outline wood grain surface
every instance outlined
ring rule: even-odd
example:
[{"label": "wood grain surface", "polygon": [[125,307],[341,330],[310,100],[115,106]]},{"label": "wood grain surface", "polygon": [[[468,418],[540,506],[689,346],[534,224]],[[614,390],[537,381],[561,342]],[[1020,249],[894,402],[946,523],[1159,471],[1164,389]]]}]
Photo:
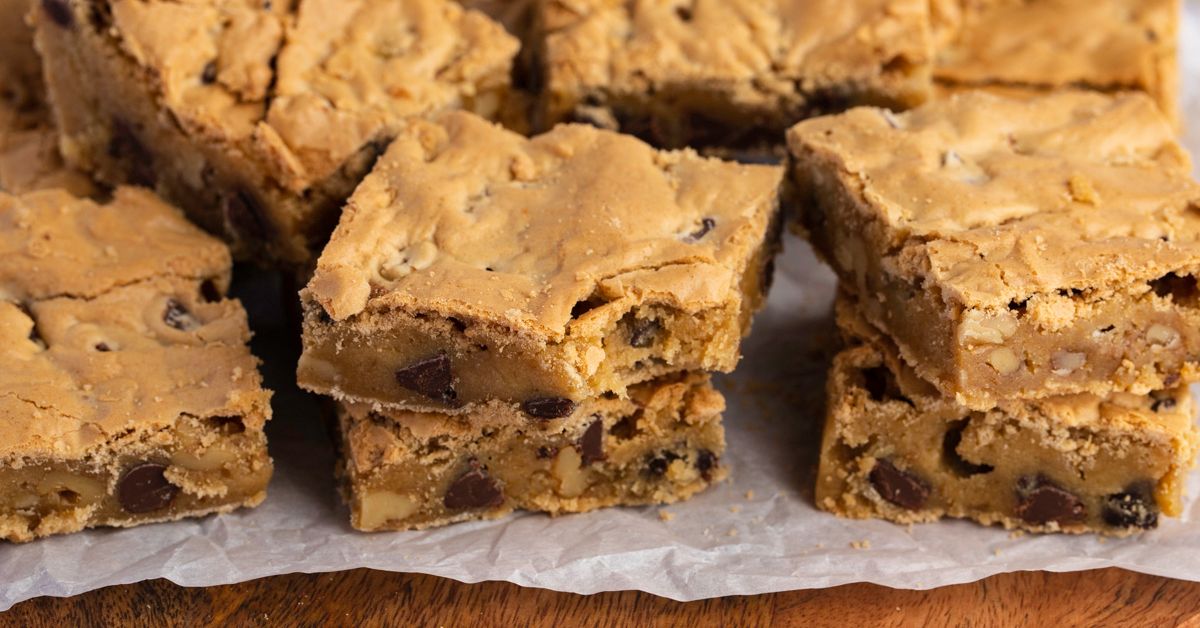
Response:
[{"label": "wood grain surface", "polygon": [[917,592],[866,585],[679,603],[635,591],[581,596],[494,582],[469,585],[429,576],[361,570],[317,575],[295,574],[212,588],[183,588],[162,580],[106,588],[72,598],[40,598],[20,604],[0,617],[0,626],[50,627],[147,625],[160,626],[471,626],[810,626],[1200,626],[1200,585],[1112,569],[1064,574],[1033,572],[1000,575],[975,583]]}]

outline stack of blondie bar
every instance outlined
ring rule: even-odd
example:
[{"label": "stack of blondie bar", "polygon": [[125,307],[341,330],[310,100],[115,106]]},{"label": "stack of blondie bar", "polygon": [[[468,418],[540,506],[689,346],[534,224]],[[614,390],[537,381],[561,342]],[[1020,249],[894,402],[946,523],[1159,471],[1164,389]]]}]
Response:
[{"label": "stack of blondie bar", "polygon": [[354,526],[366,530],[416,528],[528,509],[557,513],[582,511],[609,505],[661,503],[683,499],[725,476],[722,401],[704,371],[733,369],[752,314],[764,301],[777,244],[780,168],[709,160],[690,151],[660,152],[635,138],[583,125],[565,125],[528,139],[468,113],[458,112],[408,122],[351,198],[301,297],[304,305],[304,351],[297,376],[301,386],[338,399],[345,483]]},{"label": "stack of blondie bar", "polygon": [[1156,526],[1160,514],[1179,514],[1184,474],[1192,464],[1198,439],[1187,385],[1200,375],[1200,186],[1190,179],[1190,158],[1174,140],[1172,126],[1148,96],[1064,91],[1020,100],[968,91],[902,114],[869,107],[801,123],[790,130],[791,176],[803,195],[799,219],[814,245],[840,276],[837,321],[850,346],[834,359],[817,489],[818,505],[841,514],[912,522],[952,515],[1034,530],[1095,531],[1120,534]]}]

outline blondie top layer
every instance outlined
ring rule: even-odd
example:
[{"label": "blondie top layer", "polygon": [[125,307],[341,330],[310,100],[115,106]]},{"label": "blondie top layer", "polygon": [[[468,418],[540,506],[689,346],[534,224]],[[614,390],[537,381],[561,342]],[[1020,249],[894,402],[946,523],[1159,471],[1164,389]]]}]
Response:
[{"label": "blondie top layer", "polygon": [[931,6],[937,51],[933,77],[940,82],[958,86],[987,86],[996,85],[1048,89],[1080,85],[1108,91],[1141,90],[1149,92],[1172,120],[1177,118],[1178,99],[1177,34],[1180,9],[1178,0],[950,0],[936,0]]},{"label": "blondie top layer", "polygon": [[1115,97],[1083,92],[1064,92],[1030,100],[1011,100],[984,93],[963,93],[902,115],[868,107],[799,124],[789,132],[793,179],[801,197],[799,217],[813,242],[858,297],[867,319],[894,338],[907,362],[943,392],[976,409],[987,409],[999,399],[1088,391],[1099,395],[1116,389],[1144,393],[1193,377],[1200,348],[1200,312],[1195,277],[1200,268],[1200,187],[1189,177],[1190,159],[1174,139],[1170,125],[1148,97],[1137,93]]},{"label": "blondie top layer", "polygon": [[671,372],[697,369],[730,371],[738,360],[740,341],[764,295],[778,238],[777,214],[780,167],[743,165],[702,158],[691,152],[659,152],[634,138],[581,125],[564,125],[529,140],[467,113],[455,112],[430,120],[411,120],[351,199],[302,296],[306,312],[298,382],[308,389],[342,399],[423,410],[466,411],[468,404],[495,399],[530,404],[550,400],[555,412],[570,412],[576,402]]},{"label": "blondie top layer", "polygon": [[[771,133],[778,135],[790,124],[804,117],[863,103],[907,107],[928,97],[932,52],[927,1],[917,0],[698,0],[690,2],[590,0],[541,0],[536,10],[540,63],[544,77],[543,127],[565,120],[586,121],[638,134],[662,146],[744,143]],[[746,137],[749,126],[758,129],[754,137]]]},{"label": "blondie top layer", "polygon": [[590,400],[571,418],[532,422],[517,410],[505,407],[485,409],[470,417],[400,411],[372,412],[364,405],[341,406],[344,493],[352,511],[352,525],[367,531],[421,528],[466,520],[500,517],[518,508],[557,514],[586,511],[608,506],[670,503],[687,498],[728,475],[720,460],[725,444],[720,418],[725,402],[700,373],[667,377],[633,386],[627,399],[612,397]]},{"label": "blondie top layer", "polygon": [[1193,424],[1194,405],[1185,385],[1140,396],[1117,392],[1105,397],[1078,394],[1033,401],[1010,400],[986,412],[968,410],[936,391],[897,358],[894,346],[872,329],[863,335],[863,321],[847,322],[854,305],[839,302],[839,324],[854,344],[835,357],[828,384],[828,410],[816,490],[817,506],[844,516],[885,518],[900,523],[931,521],[945,516],[971,518],[981,522],[1037,531],[1093,532],[1121,535],[1155,527],[1161,515],[1179,516],[1186,473],[1192,465],[1200,435]]},{"label": "blondie top layer", "polygon": [[39,41],[67,158],[112,183],[132,182],[155,187],[185,207],[198,222],[245,250],[289,261],[304,261],[335,220],[338,208],[403,117],[461,108],[494,115],[508,87],[511,64],[520,44],[498,24],[449,0],[304,0],[266,3],[255,0],[205,0],[184,3],[161,0],[47,0],[35,14]]},{"label": "blondie top layer", "polygon": [[223,297],[230,266],[228,250],[147,192],[119,187],[111,201],[102,205],[74,198],[59,189],[16,197],[0,193],[0,426],[5,436],[0,442],[0,538],[18,541],[100,525],[130,525],[226,510],[262,501],[271,469],[262,427],[270,415],[269,393],[262,389],[256,360],[245,346],[250,334],[240,303]]}]

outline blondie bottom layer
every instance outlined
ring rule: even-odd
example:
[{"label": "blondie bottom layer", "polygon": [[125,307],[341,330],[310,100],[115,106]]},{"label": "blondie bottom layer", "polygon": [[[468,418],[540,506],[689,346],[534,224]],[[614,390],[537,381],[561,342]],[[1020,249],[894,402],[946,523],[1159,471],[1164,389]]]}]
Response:
[{"label": "blondie bottom layer", "polygon": [[1143,394],[1195,379],[1200,361],[1200,210],[1200,186],[1190,179],[1190,161],[1154,102],[1142,93],[1114,97],[1080,90],[1018,101],[984,93],[962,93],[903,114],[867,108],[798,124],[788,133],[799,219],[814,245],[858,299],[867,319],[894,339],[907,363],[945,394],[974,409],[988,410],[1001,400],[1083,392],[1104,395],[1113,390]]},{"label": "blondie bottom layer", "polygon": [[45,0],[33,15],[66,160],[110,183],[134,183],[152,187],[185,209],[192,219],[232,244],[235,255],[273,262],[307,263],[336,223],[338,210],[405,117],[461,108],[492,117],[502,109],[518,44],[499,24],[450,0],[301,0],[294,2],[263,2],[256,0],[205,0],[183,3],[164,0]]},{"label": "blondie bottom layer", "polygon": [[1157,526],[1160,514],[1176,516],[1181,512],[1184,477],[1192,463],[1200,437],[1193,423],[1194,405],[1185,385],[1140,396],[1117,392],[1106,397],[1078,394],[1033,401],[1007,400],[989,411],[972,411],[941,395],[904,365],[884,336],[872,331],[862,334],[865,322],[847,322],[852,304],[839,303],[839,324],[857,343],[836,356],[828,384],[828,409],[816,490],[817,506],[848,517],[879,517],[902,523],[930,521],[943,517],[967,517],[983,523],[1035,531],[1094,532],[1123,535]]},{"label": "blondie bottom layer", "polygon": [[659,152],[635,138],[582,125],[564,125],[530,140],[470,114],[455,111],[432,120],[414,120],[400,131],[390,149],[352,197],[301,298],[305,309],[304,346],[297,379],[302,387],[340,399],[420,411],[467,412],[480,403],[497,401],[519,406],[532,417],[555,418],[571,415],[579,402],[670,373],[692,370],[732,370],[739,358],[740,342],[765,295],[778,242],[778,189],[783,169],[705,159],[690,151]]},{"label": "blondie bottom layer", "polygon": [[261,503],[272,468],[262,427],[270,416],[269,393],[262,389],[255,359],[246,347],[250,334],[241,304],[223,297],[231,266],[228,250],[145,190],[119,187],[110,202],[100,205],[53,190],[14,196],[0,193],[0,434],[0,539],[19,541],[96,526],[125,526],[225,511]]},{"label": "blondie bottom layer", "polygon": [[588,401],[570,418],[537,420],[502,405],[464,416],[400,411],[373,412],[365,405],[344,405],[339,409],[344,459],[343,471],[344,489],[354,527],[366,531],[420,528],[473,519],[496,518],[520,508],[557,514],[586,511],[608,506],[670,503],[685,499],[727,476],[727,470],[719,461],[724,449],[724,433],[719,418],[725,402],[702,374],[669,376],[633,387],[628,398],[607,397]]},{"label": "blondie bottom layer", "polygon": [[927,0],[692,0],[686,1],[540,0],[535,8],[535,44],[544,90],[539,115],[541,129],[570,119],[638,135],[661,147],[779,144],[784,130],[799,119],[862,104],[907,108],[928,98],[932,51]]},{"label": "blondie bottom layer", "polygon": [[1178,85],[1177,48],[1180,7],[1178,0],[933,0],[931,7],[937,53],[933,69],[935,81],[950,88],[1002,86],[1046,91],[1073,86],[1112,91],[1137,90],[1148,91],[1171,120],[1178,120]]}]

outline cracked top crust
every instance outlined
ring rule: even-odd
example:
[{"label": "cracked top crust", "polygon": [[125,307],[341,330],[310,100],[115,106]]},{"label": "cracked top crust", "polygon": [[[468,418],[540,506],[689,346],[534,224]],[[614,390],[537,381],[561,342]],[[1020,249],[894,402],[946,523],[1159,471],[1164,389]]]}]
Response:
[{"label": "cracked top crust", "polygon": [[19,302],[62,296],[90,299],[125,285],[162,276],[199,282],[210,278],[219,286],[227,285],[231,263],[228,248],[185,220],[179,212],[141,188],[123,187],[116,190],[111,201],[101,205],[89,200],[76,198],[61,190],[45,190],[18,196],[0,193],[0,299]]},{"label": "cracked top crust", "polygon": [[[229,272],[229,255],[220,243],[188,224],[177,212],[143,191],[119,188],[113,201],[104,205],[77,200],[58,190],[16,197],[0,194],[0,430],[0,458],[80,457],[116,439],[131,445],[172,426],[179,417],[241,417],[246,429],[260,429],[269,413],[269,394],[261,388],[256,361],[245,346],[250,334],[241,304],[219,297]],[[205,288],[204,277],[219,282]]]},{"label": "cracked top crust", "polygon": [[332,174],[348,158],[369,142],[383,137],[401,118],[459,107],[488,107],[477,100],[500,97],[495,92],[508,86],[511,63],[520,45],[498,23],[447,0],[302,0],[267,2],[256,0],[108,0],[114,43],[147,73],[161,98],[185,131],[208,140],[234,143],[239,149],[261,160],[280,184],[297,193]]},{"label": "cracked top crust", "polygon": [[901,115],[870,107],[803,122],[789,130],[788,139],[798,178],[803,182],[833,181],[854,201],[838,219],[853,224],[871,249],[889,258],[884,267],[914,282],[938,285],[945,297],[969,306],[1006,306],[1034,294],[1072,289],[1117,291],[1174,272],[1200,271],[1200,187],[1189,178],[1190,158],[1175,140],[1171,126],[1148,97],[1141,94],[1113,96],[1082,92],[1064,92],[1028,100],[1013,100],[976,92],[962,93]]},{"label": "cracked top crust", "polygon": [[933,5],[934,31],[939,43],[933,75],[941,81],[966,85],[998,84],[1049,88],[1081,84],[1104,89],[1144,89],[1153,94],[1168,113],[1174,116],[1176,89],[1176,55],[1178,0],[934,0]]},{"label": "cracked top crust", "polygon": [[720,83],[731,84],[745,99],[760,91],[770,93],[810,92],[828,86],[861,83],[888,83],[892,74],[904,75],[931,60],[927,0],[635,0],[542,0],[539,18],[544,35],[548,86],[557,90],[591,87],[617,92],[644,92],[653,86],[702,84],[708,90]]},{"label": "cracked top crust", "polygon": [[780,167],[745,165],[698,157],[693,151],[659,152],[634,138],[581,125],[564,125],[529,140],[467,113],[453,112],[433,120],[412,120],[352,197],[306,291],[335,320],[396,307],[457,313],[554,340],[562,340],[576,304],[589,299],[655,298],[689,311],[739,298],[741,275],[765,241],[767,226],[775,216]]}]

